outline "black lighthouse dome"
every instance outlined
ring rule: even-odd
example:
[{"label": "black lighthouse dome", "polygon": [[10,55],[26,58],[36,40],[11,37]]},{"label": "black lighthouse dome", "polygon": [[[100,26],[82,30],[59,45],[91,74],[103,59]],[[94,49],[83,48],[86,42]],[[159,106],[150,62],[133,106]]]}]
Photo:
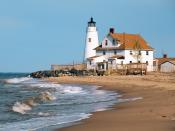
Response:
[{"label": "black lighthouse dome", "polygon": [[93,17],[91,17],[90,21],[88,23],[88,27],[96,27],[96,23],[93,19]]}]

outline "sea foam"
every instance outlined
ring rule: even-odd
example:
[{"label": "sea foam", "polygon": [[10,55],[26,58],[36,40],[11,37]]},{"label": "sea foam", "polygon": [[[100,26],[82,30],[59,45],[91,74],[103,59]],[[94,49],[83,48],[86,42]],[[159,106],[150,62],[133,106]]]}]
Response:
[{"label": "sea foam", "polygon": [[26,77],[23,77],[19,78],[14,78],[5,80],[5,82],[15,84],[21,83],[27,81],[32,80],[34,78]]},{"label": "sea foam", "polygon": [[26,114],[26,111],[28,111],[32,109],[32,107],[24,103],[18,102],[16,102],[12,108],[13,111],[16,112],[17,112],[21,114]]},{"label": "sea foam", "polygon": [[39,99],[38,98],[42,101],[49,101],[56,100],[56,97],[49,92],[47,90],[46,92],[42,92],[40,96],[37,98],[35,99]]},{"label": "sea foam", "polygon": [[62,93],[69,93],[73,94],[82,93],[83,91],[81,87],[77,87],[67,86],[62,89]]},{"label": "sea foam", "polygon": [[34,87],[47,88],[58,88],[62,86],[59,84],[50,83],[42,82],[43,83],[31,84],[30,86]]},{"label": "sea foam", "polygon": [[37,84],[31,84],[30,86],[34,87],[47,88],[51,88],[55,89],[59,92],[63,94],[74,94],[85,93],[82,88],[83,87],[73,86],[66,86],[58,84],[52,83],[39,83]]}]

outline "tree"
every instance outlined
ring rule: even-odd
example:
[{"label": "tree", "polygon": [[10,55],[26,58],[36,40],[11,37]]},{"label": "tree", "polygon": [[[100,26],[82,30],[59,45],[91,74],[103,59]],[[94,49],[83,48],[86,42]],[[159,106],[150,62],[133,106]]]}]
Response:
[{"label": "tree", "polygon": [[134,52],[133,57],[135,57],[137,62],[138,64],[140,60],[141,62],[141,56],[142,58],[141,52],[142,48],[140,42],[137,40],[135,40],[134,46],[133,49],[134,47]]}]

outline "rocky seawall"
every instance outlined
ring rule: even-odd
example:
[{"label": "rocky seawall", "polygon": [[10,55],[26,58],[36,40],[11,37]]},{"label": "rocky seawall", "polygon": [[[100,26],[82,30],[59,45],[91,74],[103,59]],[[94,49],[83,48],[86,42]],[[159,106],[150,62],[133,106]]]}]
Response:
[{"label": "rocky seawall", "polygon": [[73,69],[69,70],[51,70],[39,71],[31,73],[30,76],[34,78],[40,78],[53,77],[68,76],[89,76],[93,75],[94,76],[96,75],[101,76],[99,75],[103,76],[105,72],[104,71],[90,70],[89,71],[85,70],[80,70]]}]

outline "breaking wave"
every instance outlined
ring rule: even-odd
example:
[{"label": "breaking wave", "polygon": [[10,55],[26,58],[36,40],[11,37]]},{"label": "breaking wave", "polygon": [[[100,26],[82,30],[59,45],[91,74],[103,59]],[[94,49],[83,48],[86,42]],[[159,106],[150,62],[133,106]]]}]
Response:
[{"label": "breaking wave", "polygon": [[42,92],[39,96],[32,98],[30,98],[26,100],[23,102],[18,102],[18,101],[13,105],[12,110],[15,112],[22,114],[26,114],[28,110],[29,111],[32,110],[33,107],[38,105],[39,104],[43,102],[46,102],[56,100],[56,97],[51,94],[50,92],[46,91],[47,92]]},{"label": "breaking wave", "polygon": [[81,87],[78,87],[66,86],[67,87],[63,88],[62,93],[68,93],[72,94],[83,93],[84,92]]},{"label": "breaking wave", "polygon": [[85,93],[82,88],[83,87],[73,86],[64,86],[59,84],[49,83],[40,83],[38,84],[31,84],[32,87],[49,88],[52,88],[57,90],[57,92],[59,92],[63,94],[74,94]]},{"label": "breaking wave", "polygon": [[16,102],[12,108],[13,111],[16,112],[23,114],[26,114],[26,111],[28,111],[32,109],[31,106],[28,105],[24,103]]},{"label": "breaking wave", "polygon": [[27,81],[34,79],[30,77],[22,77],[20,78],[14,78],[5,80],[6,83],[10,83],[15,84],[21,83]]},{"label": "breaking wave", "polygon": [[48,88],[56,88],[63,87],[59,84],[49,83],[38,83],[36,84],[32,84],[29,86],[35,87]]},{"label": "breaking wave", "polygon": [[[35,79],[28,77],[23,76],[19,76],[19,79],[17,75],[12,78],[11,76],[2,78],[2,87],[0,90],[2,94],[0,98],[4,100],[4,102],[0,101],[0,111],[3,110],[0,113],[0,130],[4,131],[9,130],[17,131],[36,130],[49,130],[53,127],[57,127],[59,128],[67,126],[72,122],[81,120],[87,118],[91,115],[91,112],[102,111],[107,109],[113,105],[116,101],[116,97],[119,95],[114,92],[102,90],[98,90],[98,86],[79,85],[61,84],[53,83],[39,79]],[[6,112],[8,108],[9,112]],[[8,105],[5,103],[9,103]],[[5,123],[2,122],[5,121]]]}]

